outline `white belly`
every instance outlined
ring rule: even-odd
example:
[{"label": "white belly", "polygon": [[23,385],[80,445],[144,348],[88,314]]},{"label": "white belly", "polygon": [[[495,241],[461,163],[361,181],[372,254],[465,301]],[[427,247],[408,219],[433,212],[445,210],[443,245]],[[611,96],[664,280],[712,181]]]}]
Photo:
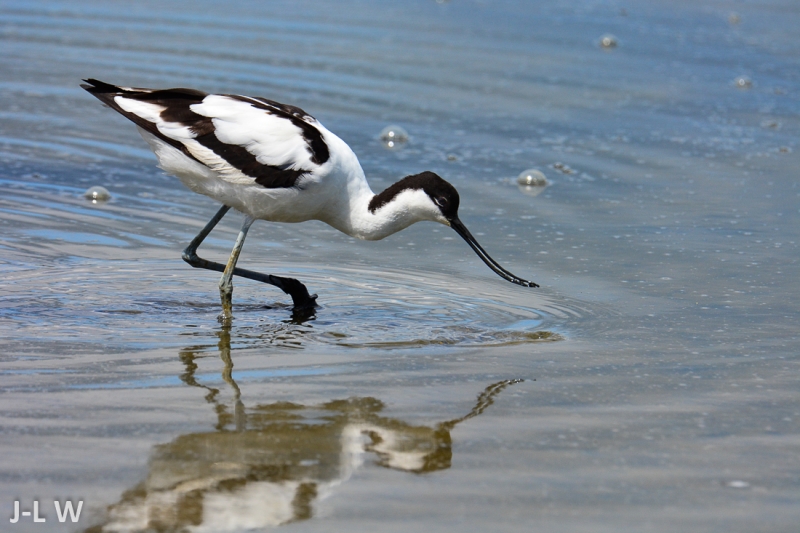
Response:
[{"label": "white belly", "polygon": [[252,180],[248,183],[240,180],[233,182],[225,179],[209,168],[188,156],[179,150],[139,127],[139,132],[154,152],[162,169],[168,173],[178,177],[182,183],[192,191],[214,199],[254,218],[279,222],[300,222],[317,219],[323,203],[319,193],[320,185],[319,181],[300,178],[300,188],[265,188]]}]

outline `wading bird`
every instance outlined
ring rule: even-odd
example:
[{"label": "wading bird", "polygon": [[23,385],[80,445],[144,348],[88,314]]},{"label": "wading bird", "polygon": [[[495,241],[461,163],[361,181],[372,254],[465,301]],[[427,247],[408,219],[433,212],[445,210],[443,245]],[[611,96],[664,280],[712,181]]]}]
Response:
[{"label": "wading bird", "polygon": [[[347,144],[300,108],[257,97],[211,94],[191,89],[177,88],[160,90],[116,86],[89,78],[81,87],[137,125],[140,133],[155,154],[162,169],[176,176],[191,190],[219,201],[223,206],[183,252],[182,258],[192,266],[222,272],[219,287],[222,304],[221,321],[232,319],[232,276],[236,275],[276,286],[292,297],[295,312],[314,309],[316,298],[298,280],[255,272],[235,267],[247,233],[254,220],[261,219],[276,222],[297,222],[319,220],[352,237],[367,240],[380,240],[420,221],[434,221],[453,228],[494,272],[510,282],[527,287],[539,287],[534,283],[520,278],[507,271],[488,255],[458,218],[459,196],[455,188],[432,171],[408,176],[377,194],[371,190],[356,156]],[[226,266],[197,256],[198,247],[231,207],[246,216]]]}]

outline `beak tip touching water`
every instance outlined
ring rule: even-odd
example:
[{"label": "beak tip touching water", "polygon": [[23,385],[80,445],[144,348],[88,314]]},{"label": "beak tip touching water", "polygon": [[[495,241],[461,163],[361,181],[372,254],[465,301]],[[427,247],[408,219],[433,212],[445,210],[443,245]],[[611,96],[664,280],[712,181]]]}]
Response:
[{"label": "beak tip touching water", "polygon": [[538,288],[538,284],[518,277],[502,267],[492,258],[485,251],[458,218],[454,218],[449,221],[452,228],[466,241],[479,257],[483,260],[486,265],[501,277],[512,283],[525,287]]},{"label": "beak tip touching water", "polygon": [[505,278],[509,281],[516,284],[520,285],[524,287],[536,288],[540,287],[540,285],[534,282],[515,277],[515,279],[511,279]]}]

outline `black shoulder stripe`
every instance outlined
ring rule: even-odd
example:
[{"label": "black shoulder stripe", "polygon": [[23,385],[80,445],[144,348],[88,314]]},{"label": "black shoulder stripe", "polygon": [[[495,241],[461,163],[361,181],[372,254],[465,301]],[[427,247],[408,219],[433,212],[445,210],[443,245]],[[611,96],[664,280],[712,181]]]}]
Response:
[{"label": "black shoulder stripe", "polygon": [[183,100],[176,100],[161,113],[163,120],[180,123],[190,128],[196,136],[195,140],[213,152],[242,173],[255,179],[256,183],[266,188],[288,188],[295,187],[297,181],[306,171],[302,170],[288,169],[267,165],[260,163],[255,156],[242,146],[224,143],[217,138],[212,119],[193,112],[189,106],[194,103],[199,103]]},{"label": "black shoulder stripe", "polygon": [[203,116],[211,127],[211,132],[195,137],[199,143],[209,149],[246,175],[254,178],[257,183],[266,188],[288,188],[295,187],[297,181],[306,171],[302,170],[286,169],[262,164],[257,161],[256,157],[241,146],[223,143],[216,136],[210,119]]},{"label": "black shoulder stripe", "polygon": [[237,95],[225,95],[231,98],[239,100],[250,104],[269,113],[289,120],[302,131],[303,138],[306,142],[313,163],[321,165],[328,161],[330,155],[328,147],[324,140],[320,131],[315,127],[304,120],[306,118],[313,118],[299,107],[283,104],[261,97],[249,97]]}]

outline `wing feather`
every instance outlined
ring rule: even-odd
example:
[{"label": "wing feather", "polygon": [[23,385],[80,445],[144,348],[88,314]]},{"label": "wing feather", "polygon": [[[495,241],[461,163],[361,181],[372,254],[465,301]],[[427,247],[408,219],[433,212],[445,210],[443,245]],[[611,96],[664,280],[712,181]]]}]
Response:
[{"label": "wing feather", "polygon": [[301,129],[285,118],[254,107],[247,102],[220,95],[209,95],[201,103],[190,106],[193,112],[211,119],[215,135],[222,143],[241,146],[256,157],[260,163],[271,166],[296,170],[310,170],[318,165],[311,162],[311,155]]},{"label": "wing feather", "polygon": [[160,90],[124,88],[89,79],[83,88],[140,126],[216,172],[221,178],[238,183],[254,182],[268,188],[297,187],[300,177],[315,170],[329,160],[328,148],[315,119],[298,108],[263,99],[232,95],[212,95],[189,89],[172,89]]}]

